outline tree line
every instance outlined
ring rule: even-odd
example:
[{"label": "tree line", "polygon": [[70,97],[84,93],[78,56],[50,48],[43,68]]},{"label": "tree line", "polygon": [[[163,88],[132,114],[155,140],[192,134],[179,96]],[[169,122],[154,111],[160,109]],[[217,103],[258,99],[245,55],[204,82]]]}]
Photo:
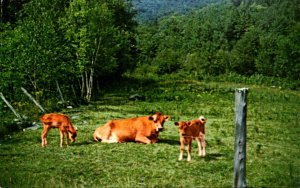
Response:
[{"label": "tree line", "polygon": [[300,67],[300,8],[296,0],[277,1],[273,0],[248,0],[242,1],[232,0],[216,4],[212,4],[185,14],[174,13],[152,22],[142,23],[136,23],[136,13],[131,1],[119,0],[74,0],[70,1],[60,0],[23,0],[21,4],[6,6],[9,10],[17,10],[16,14],[10,15],[1,10],[0,49],[0,91],[12,101],[19,101],[22,96],[19,91],[19,87],[24,87],[39,100],[47,100],[57,97],[57,86],[63,89],[65,97],[81,99],[88,102],[99,92],[103,79],[107,78],[115,80],[120,79],[125,72],[131,71],[152,73],[156,75],[165,74],[177,74],[208,75],[213,76],[233,73],[248,76],[258,74],[266,76],[288,79],[299,83]]},{"label": "tree line", "polygon": [[184,14],[190,12],[191,10],[198,9],[212,3],[223,2],[225,1],[223,0],[200,0],[202,1],[196,0],[132,0],[132,3],[134,7],[137,11],[138,13],[136,17],[136,19],[139,23],[143,23],[147,22],[148,23],[169,15],[169,14],[176,13]]},{"label": "tree line", "polygon": [[164,74],[170,74],[176,72],[180,72],[199,75],[219,75],[233,73],[249,76],[256,74],[273,77],[284,78],[291,80],[299,80],[300,76],[300,18],[299,14],[300,8],[296,0],[278,1],[269,1],[265,0],[253,1],[232,1],[220,4],[214,4],[192,12],[187,15],[176,15],[168,16],[158,21],[151,24],[141,25],[138,29],[138,48],[140,51],[140,61],[144,63],[144,69],[152,70]]}]

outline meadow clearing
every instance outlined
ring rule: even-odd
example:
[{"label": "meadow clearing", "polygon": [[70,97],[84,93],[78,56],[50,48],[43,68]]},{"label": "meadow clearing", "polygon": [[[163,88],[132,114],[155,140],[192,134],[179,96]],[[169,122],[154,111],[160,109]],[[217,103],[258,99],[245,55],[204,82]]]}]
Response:
[{"label": "meadow clearing", "polygon": [[[251,85],[245,85],[230,83],[205,82],[192,80],[174,80],[161,82],[145,82],[130,86],[121,83],[118,87],[107,91],[96,100],[87,105],[61,111],[71,117],[74,124],[78,129],[78,136],[76,142],[67,147],[59,148],[59,130],[51,130],[48,136],[49,146],[42,149],[40,136],[42,129],[19,131],[6,136],[4,140],[0,140],[0,187],[163,187],[231,187],[233,179],[234,139],[235,122],[234,99],[235,88],[248,87],[247,145],[246,174],[248,187],[300,187],[300,181],[300,124],[300,92],[275,87]],[[171,120],[165,123],[165,130],[160,134],[158,143],[149,145],[135,143],[107,144],[94,142],[92,136],[95,129],[111,119],[125,118],[146,115],[150,115],[157,111],[171,116]],[[207,118],[206,131],[207,148],[206,146],[207,157],[198,158],[196,142],[193,143],[192,154],[192,161],[186,162],[186,152],[183,160],[178,162],[179,148],[179,134],[174,122],[184,120],[197,119],[201,114]],[[128,100],[128,95],[137,93],[146,96],[144,101],[134,101]]]}]

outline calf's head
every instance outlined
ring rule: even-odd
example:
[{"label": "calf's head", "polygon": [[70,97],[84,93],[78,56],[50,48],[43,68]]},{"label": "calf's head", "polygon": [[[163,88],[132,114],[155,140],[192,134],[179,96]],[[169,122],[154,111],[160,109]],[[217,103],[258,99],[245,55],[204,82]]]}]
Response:
[{"label": "calf's head", "polygon": [[164,127],[163,127],[166,120],[167,122],[170,118],[169,116],[161,114],[162,113],[156,112],[154,115],[150,116],[149,115],[149,120],[154,122],[154,126],[155,126],[157,132],[163,131]]},{"label": "calf's head", "polygon": [[71,132],[70,129],[68,133],[70,140],[71,138],[71,142],[74,143],[76,140],[77,133],[77,129],[75,126],[74,128]]},{"label": "calf's head", "polygon": [[181,136],[186,136],[187,134],[187,130],[191,123],[192,122],[187,121],[189,122],[185,122],[184,121],[180,122],[175,122],[174,124],[179,127],[179,132]]}]

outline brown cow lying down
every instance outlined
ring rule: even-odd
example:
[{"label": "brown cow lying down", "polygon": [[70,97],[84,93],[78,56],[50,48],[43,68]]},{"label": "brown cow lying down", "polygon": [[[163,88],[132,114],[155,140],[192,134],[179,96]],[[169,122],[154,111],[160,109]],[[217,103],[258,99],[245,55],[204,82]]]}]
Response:
[{"label": "brown cow lying down", "polygon": [[182,160],[185,147],[185,143],[186,144],[188,145],[187,152],[188,153],[187,157],[187,161],[191,161],[191,153],[192,141],[194,138],[197,142],[198,146],[198,156],[205,156],[206,154],[205,149],[206,145],[205,138],[205,127],[206,119],[202,116],[198,118],[200,119],[184,122],[185,121],[179,122],[175,122],[175,125],[179,127],[180,137],[180,142],[181,146],[180,147],[180,151],[179,160]]},{"label": "brown cow lying down", "polygon": [[63,140],[65,135],[66,137],[66,144],[69,145],[69,136],[72,142],[74,142],[77,135],[77,128],[74,128],[71,121],[69,117],[63,114],[60,114],[53,113],[49,114],[46,114],[41,117],[40,120],[42,123],[44,128],[41,135],[42,143],[42,147],[45,147],[47,144],[47,135],[51,128],[58,128],[60,132],[60,147],[64,146],[63,145]]},{"label": "brown cow lying down", "polygon": [[157,142],[159,133],[163,130],[164,122],[169,120],[169,116],[164,115],[158,112],[151,116],[146,116],[127,119],[112,120],[107,123],[103,126],[96,129],[93,136],[95,141],[100,141],[107,143],[119,143],[123,142],[132,141],[148,144]]}]

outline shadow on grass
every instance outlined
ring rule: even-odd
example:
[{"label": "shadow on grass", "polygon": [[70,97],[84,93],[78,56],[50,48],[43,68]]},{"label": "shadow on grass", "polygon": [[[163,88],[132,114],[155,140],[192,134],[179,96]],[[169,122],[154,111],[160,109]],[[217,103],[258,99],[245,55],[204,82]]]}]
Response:
[{"label": "shadow on grass", "polygon": [[[77,146],[93,145],[94,144],[99,144],[103,143],[99,141],[100,142],[98,142],[91,140],[87,140],[85,141],[72,143],[72,145]],[[167,139],[158,139],[160,140],[156,143],[154,144],[164,144],[175,145],[179,145],[180,143],[179,141]],[[142,143],[131,141],[126,141],[128,142],[120,143],[113,143],[116,144],[120,144],[131,143],[142,144]]]},{"label": "shadow on grass", "polygon": [[9,157],[7,156],[12,157],[18,157],[25,156],[25,154],[17,153],[5,153],[3,154],[4,153],[0,154],[0,157]]},{"label": "shadow on grass", "polygon": [[87,141],[77,142],[76,142],[71,145],[78,146],[82,146],[94,144],[100,143],[92,140],[85,140]]},{"label": "shadow on grass", "polygon": [[224,154],[218,153],[211,153],[207,154],[204,158],[205,161],[211,161],[218,160],[223,157],[224,157]]},{"label": "shadow on grass", "polygon": [[156,143],[160,144],[163,143],[163,144],[176,145],[180,145],[180,142],[177,140],[163,139],[158,139],[160,140]]},{"label": "shadow on grass", "polygon": [[[40,143],[41,141],[40,134],[39,132],[38,136],[34,136],[30,138],[30,137],[27,136],[25,137],[21,135],[6,135],[5,138],[0,140],[0,144],[1,143],[5,145],[15,145],[27,143],[27,144],[30,143],[30,144],[33,143],[38,142]],[[20,132],[22,133],[21,130]]]}]

